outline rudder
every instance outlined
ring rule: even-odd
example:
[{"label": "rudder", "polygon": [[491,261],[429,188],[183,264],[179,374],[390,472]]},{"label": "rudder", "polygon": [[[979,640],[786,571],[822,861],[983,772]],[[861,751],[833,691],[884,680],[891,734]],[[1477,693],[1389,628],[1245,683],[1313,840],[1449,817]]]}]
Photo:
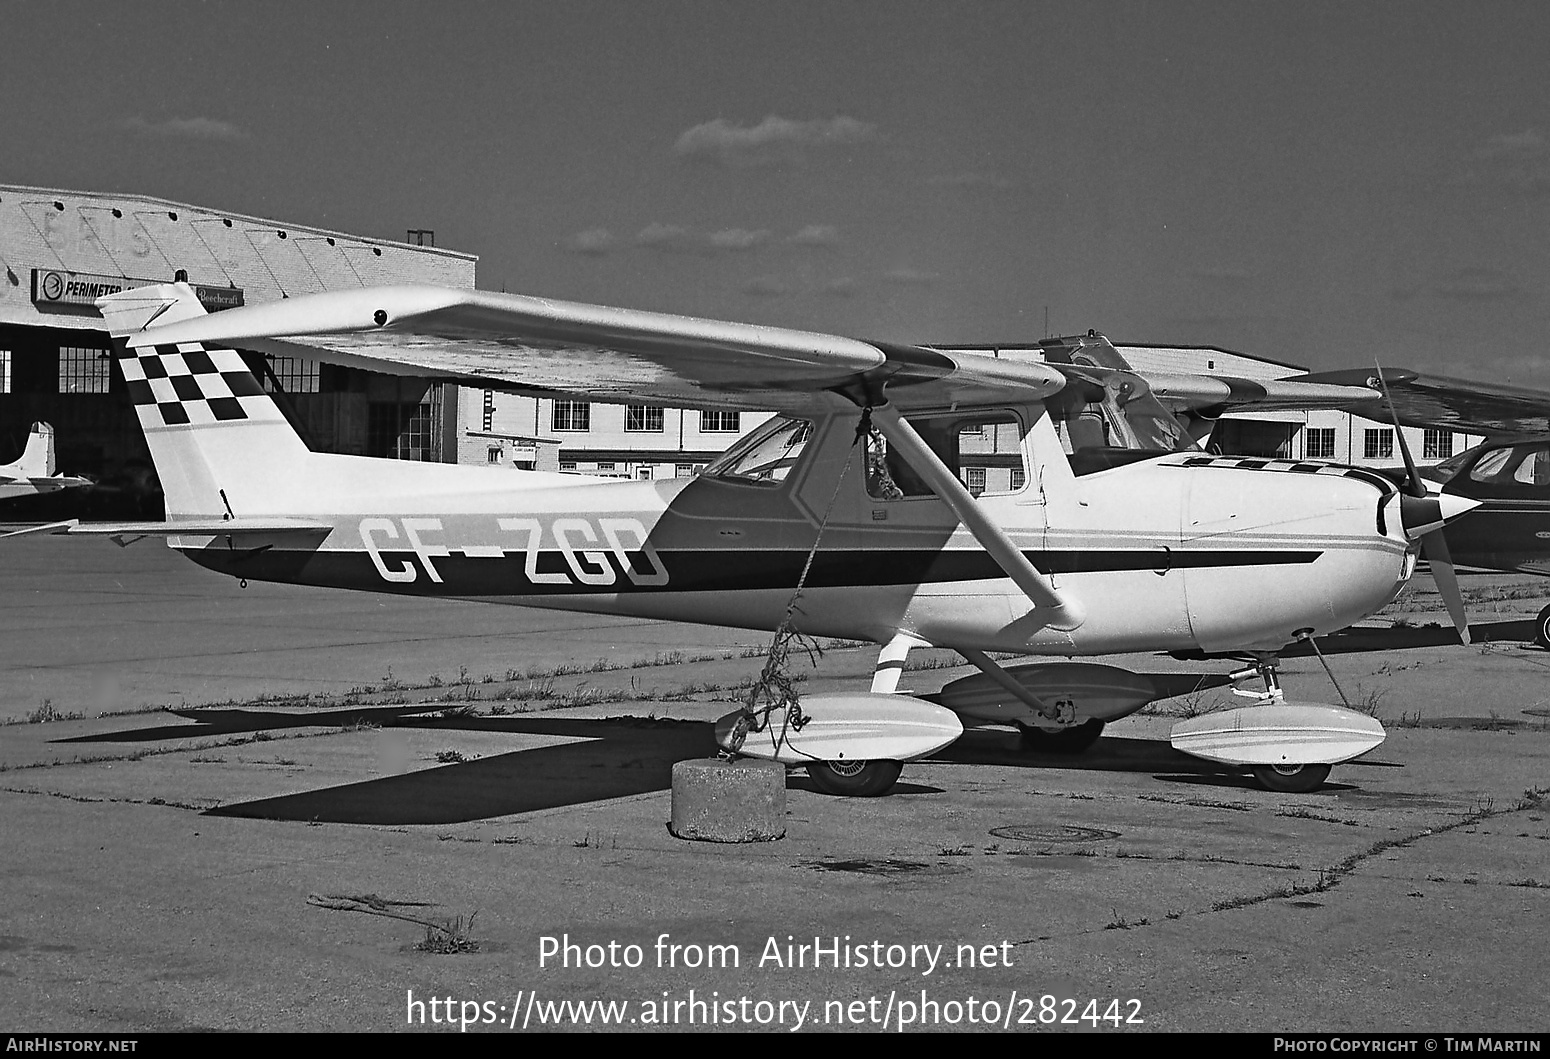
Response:
[{"label": "rudder", "polygon": [[206,349],[199,343],[130,347],[126,338],[153,322],[166,324],[205,313],[189,285],[178,283],[136,288],[97,300],[114,340],[115,355],[163,486],[168,519],[283,514],[309,451],[236,350]]}]

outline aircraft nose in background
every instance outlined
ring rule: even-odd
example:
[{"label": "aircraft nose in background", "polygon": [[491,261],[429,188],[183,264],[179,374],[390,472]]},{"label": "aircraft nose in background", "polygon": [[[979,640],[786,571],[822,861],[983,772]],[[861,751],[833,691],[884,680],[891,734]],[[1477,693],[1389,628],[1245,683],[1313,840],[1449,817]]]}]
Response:
[{"label": "aircraft nose in background", "polygon": [[1400,493],[1395,499],[1398,505],[1399,523],[1406,537],[1412,540],[1418,539],[1478,506],[1479,500],[1447,493],[1437,493],[1418,498]]}]

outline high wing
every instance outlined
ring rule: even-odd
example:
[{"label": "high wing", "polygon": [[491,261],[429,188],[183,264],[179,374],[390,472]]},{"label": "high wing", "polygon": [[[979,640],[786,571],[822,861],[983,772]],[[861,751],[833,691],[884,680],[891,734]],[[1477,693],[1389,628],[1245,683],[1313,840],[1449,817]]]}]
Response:
[{"label": "high wing", "polygon": [[[1362,378],[1327,380],[1305,375],[1276,379],[1251,379],[1215,373],[1201,374],[1166,373],[1135,367],[1102,336],[1090,331],[1088,336],[1042,340],[1038,345],[1045,360],[1068,374],[1101,383],[1101,377],[1092,374],[1093,366],[1131,372],[1145,381],[1150,392],[1172,412],[1210,420],[1231,411],[1279,411],[1324,408],[1350,408],[1382,399],[1379,390]],[[1403,377],[1413,377],[1413,373],[1400,372]]]},{"label": "high wing", "polygon": [[[1401,425],[1426,426],[1491,436],[1542,433],[1550,430],[1550,391],[1408,372],[1397,375],[1385,367],[1392,403]],[[1305,377],[1313,381],[1370,386],[1375,376],[1374,369],[1350,369]],[[1380,399],[1366,406],[1351,409],[1359,414],[1374,419],[1388,419],[1388,412]]]},{"label": "high wing", "polygon": [[131,346],[215,343],[326,360],[377,371],[428,376],[523,393],[601,401],[663,403],[677,406],[796,411],[813,406],[816,395],[832,392],[863,403],[881,403],[885,384],[889,403],[911,407],[1049,396],[1065,386],[1065,375],[1043,364],[1002,360],[972,352],[946,353],[919,347],[878,344],[818,333],[598,306],[510,294],[420,286],[401,286],[323,293],[152,326],[128,338]]},{"label": "high wing", "polygon": [[1231,411],[1279,411],[1317,409],[1353,409],[1382,398],[1377,391],[1362,385],[1342,385],[1307,381],[1305,376],[1286,379],[1256,380],[1216,375],[1185,375],[1142,372],[1153,392],[1171,408],[1209,414]]}]

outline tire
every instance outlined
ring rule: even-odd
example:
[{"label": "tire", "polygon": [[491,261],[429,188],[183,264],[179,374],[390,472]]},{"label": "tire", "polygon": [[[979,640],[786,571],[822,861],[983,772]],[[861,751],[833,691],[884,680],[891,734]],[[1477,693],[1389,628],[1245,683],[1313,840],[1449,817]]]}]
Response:
[{"label": "tire", "polygon": [[1550,605],[1548,605],[1538,613],[1535,625],[1535,632],[1534,641],[1541,649],[1550,650]]},{"label": "tire", "polygon": [[1105,727],[1105,722],[1097,719],[1090,719],[1080,724],[1056,730],[1044,729],[1030,725],[1020,725],[1021,745],[1024,750],[1061,754],[1080,754],[1089,749],[1101,735]]},{"label": "tire", "polygon": [[1255,766],[1252,771],[1257,781],[1268,790],[1280,793],[1308,793],[1320,787],[1328,777],[1331,767],[1328,763],[1286,766]]},{"label": "tire", "polygon": [[890,791],[902,772],[902,762],[894,760],[812,762],[806,766],[808,775],[814,786],[824,793],[837,796],[866,797],[880,796]]}]

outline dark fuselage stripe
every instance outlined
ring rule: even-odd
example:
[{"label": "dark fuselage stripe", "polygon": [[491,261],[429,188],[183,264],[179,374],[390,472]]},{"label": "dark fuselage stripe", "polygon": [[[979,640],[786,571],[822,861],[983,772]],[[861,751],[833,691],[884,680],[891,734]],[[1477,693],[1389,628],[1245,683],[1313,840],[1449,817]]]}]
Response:
[{"label": "dark fuselage stripe", "polygon": [[[256,553],[214,547],[184,551],[197,562],[215,570],[250,579],[432,595],[481,596],[683,591],[733,591],[794,588],[808,557],[804,550],[699,551],[664,550],[655,559],[668,574],[665,584],[651,583],[652,562],[639,552],[626,552],[632,571],[647,584],[637,585],[612,551],[589,551],[578,558],[588,573],[603,575],[599,560],[607,566],[607,584],[582,584],[560,550],[540,550],[533,568],[541,576],[564,575],[565,583],[533,583],[526,574],[526,553],[510,550],[501,557],[435,556],[430,561],[440,582],[432,578],[414,551],[380,551],[380,559],[390,570],[414,570],[414,581],[385,580],[366,551],[271,549]],[[812,588],[906,585],[998,579],[1006,575],[985,552],[902,549],[819,551],[805,583]],[[1323,553],[1315,550],[1171,550],[1159,549],[1025,552],[1029,560],[1043,572],[1058,574],[1310,564]]]}]

